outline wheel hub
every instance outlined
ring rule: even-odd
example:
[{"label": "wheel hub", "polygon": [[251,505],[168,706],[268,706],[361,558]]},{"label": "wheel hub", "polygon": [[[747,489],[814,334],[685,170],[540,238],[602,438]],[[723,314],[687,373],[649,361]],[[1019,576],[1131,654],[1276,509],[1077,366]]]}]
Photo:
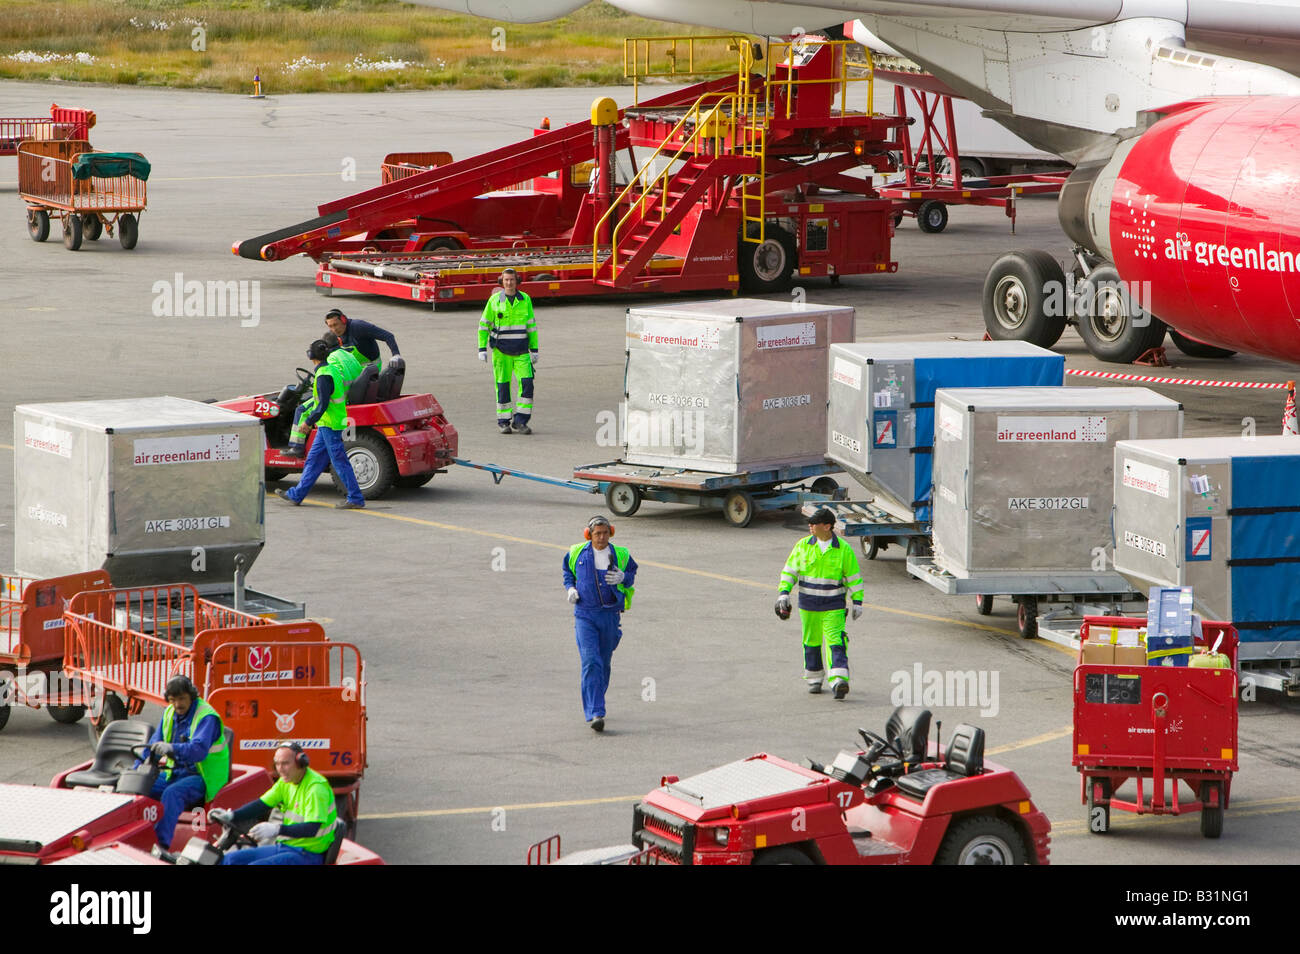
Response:
[{"label": "wheel hub", "polygon": [[1010,864],[1011,853],[1009,847],[999,839],[989,839],[974,844],[968,847],[961,862],[965,865],[1006,865]]},{"label": "wheel hub", "polygon": [[348,457],[359,487],[363,492],[373,486],[379,475],[379,464],[373,455],[363,450],[354,450],[349,453]]},{"label": "wheel hub", "polygon": [[994,301],[997,306],[996,315],[999,324],[1010,329],[1017,329],[1024,323],[1028,312],[1028,294],[1022,282],[1013,276],[1007,276],[1000,280],[995,289]]},{"label": "wheel hub", "polygon": [[754,269],[759,278],[765,281],[773,281],[782,277],[786,258],[783,246],[778,242],[772,239],[766,239],[754,252]]}]

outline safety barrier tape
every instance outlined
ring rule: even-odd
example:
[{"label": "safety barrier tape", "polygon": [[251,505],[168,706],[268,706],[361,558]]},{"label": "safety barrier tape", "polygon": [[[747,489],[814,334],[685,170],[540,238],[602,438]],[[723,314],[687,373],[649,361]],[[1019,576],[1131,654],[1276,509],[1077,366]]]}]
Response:
[{"label": "safety barrier tape", "polygon": [[1294,387],[1294,383],[1222,381],[1196,379],[1174,378],[1066,368],[1066,374],[1087,377],[1144,382],[1172,385],[1180,385],[1250,389],[1289,390]]}]

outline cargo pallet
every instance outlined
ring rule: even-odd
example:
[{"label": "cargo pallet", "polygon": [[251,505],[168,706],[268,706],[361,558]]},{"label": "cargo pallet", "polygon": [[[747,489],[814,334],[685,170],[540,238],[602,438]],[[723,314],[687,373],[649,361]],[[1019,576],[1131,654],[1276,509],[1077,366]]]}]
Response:
[{"label": "cargo pallet", "polygon": [[[432,306],[484,301],[491,295],[502,267],[519,269],[522,289],[534,297],[751,289],[762,293],[786,287],[791,278],[894,272],[898,264],[890,260],[893,204],[874,190],[870,179],[845,174],[864,165],[885,165],[891,133],[907,119],[873,113],[848,110],[846,42],[807,37],[768,45],[761,74],[749,37],[654,38],[670,50],[668,68],[652,67],[636,39],[625,48],[628,75],[635,81],[709,75],[695,66],[706,42],[723,42],[738,64],[722,76],[618,110],[610,99],[594,103],[591,121],[575,123],[475,157],[410,173],[363,193],[320,206],[314,219],[235,244],[236,255],[271,261],[302,253],[320,260],[316,284],[321,294],[355,290]],[[488,221],[481,230],[498,236],[502,247],[455,250],[450,237],[421,246],[433,223],[449,208],[476,198],[494,202],[497,193],[530,178],[540,201],[556,196],[556,185],[589,168],[596,170],[569,229],[555,240],[539,244],[518,211],[491,204],[505,221]],[[614,182],[615,155],[627,148],[636,172],[622,189]],[[407,232],[406,248],[386,237],[395,230]],[[368,248],[356,252],[353,237],[364,234]]]}]

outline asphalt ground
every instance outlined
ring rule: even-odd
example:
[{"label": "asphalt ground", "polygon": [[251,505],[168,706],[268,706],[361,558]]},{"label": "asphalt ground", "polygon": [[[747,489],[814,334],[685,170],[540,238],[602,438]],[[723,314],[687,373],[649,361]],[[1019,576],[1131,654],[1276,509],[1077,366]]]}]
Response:
[{"label": "asphalt ground", "polygon": [[[521,864],[529,845],[559,831],[566,851],[628,841],[632,803],[670,773],[683,776],[760,751],[826,760],[855,743],[857,726],[881,732],[899,686],[915,669],[997,674],[996,705],[938,707],[946,731],[963,720],[985,728],[989,757],[1015,769],[1053,822],[1052,861],[1070,864],[1293,864],[1300,839],[1300,710],[1275,696],[1241,705],[1240,762],[1222,839],[1206,842],[1193,815],[1174,819],[1116,815],[1110,838],[1089,835],[1070,754],[1072,657],[1059,646],[1015,635],[1014,605],[1000,602],[989,617],[908,577],[896,547],[864,566],[869,611],[849,627],[853,690],[843,703],[803,691],[797,622],[778,623],[771,608],[783,559],[806,527],[791,512],[762,515],[743,531],[694,508],[649,503],[616,529],[641,566],[636,601],[614,660],[607,731],[597,736],[582,721],[572,615],[560,583],[560,558],[604,501],[578,492],[456,468],[417,491],[396,492],[361,512],[335,512],[327,479],[299,510],[269,499],[265,550],[249,577],[257,589],[305,601],[333,638],[358,643],[366,659],[369,745],[358,839],[392,863]],[[13,159],[1,159],[0,314],[6,338],[0,388],[0,455],[13,452],[12,407],[24,403],[170,394],[199,400],[279,390],[333,305],[394,331],[408,362],[406,392],[432,391],[460,432],[460,456],[565,478],[576,466],[618,456],[597,442],[601,412],[616,411],[622,386],[624,298],[538,304],[541,353],[532,437],[497,435],[490,373],[475,358],[477,310],[430,311],[391,300],[315,294],[311,261],[260,264],[230,255],[231,242],[313,216],[316,204],[377,184],[380,159],[389,150],[448,149],[458,158],[524,138],[544,115],[556,124],[585,118],[593,98],[606,91],[623,105],[631,89],[291,96],[259,100],[205,93],[8,83],[0,87],[0,115],[40,115],[51,101],[85,104],[98,112],[97,147],[145,152],[154,165],[138,248],[128,253],[106,237],[76,253],[28,239]],[[955,208],[946,232],[927,236],[907,219],[894,240],[898,274],[805,283],[807,300],[857,308],[857,339],[981,337],[980,288],[990,262],[1008,248],[1042,247],[1064,260],[1069,252],[1050,199],[1021,201],[1016,235],[999,209]],[[38,784],[89,754],[85,727],[57,725],[42,712],[18,709],[0,736],[0,780]],[[1161,387],[1186,405],[1187,435],[1239,433],[1247,416],[1273,434],[1283,411],[1280,393]],[[261,319],[155,317],[155,283],[175,281],[259,281]],[[1175,376],[1279,382],[1294,370],[1258,357],[1211,361],[1182,357],[1171,345]],[[0,550],[9,551],[13,530],[12,470],[0,465]],[[1070,330],[1058,347],[1070,368],[1101,368]]]}]

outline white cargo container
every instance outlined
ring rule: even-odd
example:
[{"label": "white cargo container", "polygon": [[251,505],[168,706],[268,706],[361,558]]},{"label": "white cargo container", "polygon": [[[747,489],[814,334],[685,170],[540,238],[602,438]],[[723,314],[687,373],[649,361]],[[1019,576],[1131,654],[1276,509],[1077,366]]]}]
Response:
[{"label": "white cargo container", "polygon": [[1192,586],[1196,611],[1207,619],[1232,622],[1240,634],[1239,661],[1264,687],[1292,691],[1300,688],[1300,586],[1296,586],[1300,551],[1300,440],[1289,436],[1235,437],[1120,442],[1114,449],[1114,517],[1115,567],[1143,591],[1149,586]]},{"label": "white cargo container", "polygon": [[661,466],[728,474],[775,467],[818,464],[824,461],[827,350],[831,343],[853,340],[854,308],[748,299],[730,299],[663,306],[641,306],[627,309],[627,364],[625,378],[624,459],[628,464]]},{"label": "white cargo container", "polygon": [[198,402],[171,397],[21,405],[15,408],[15,569],[19,575],[40,578],[107,568],[115,586],[221,580],[229,587],[239,557],[246,572],[265,542],[264,513],[263,441],[260,422],[254,418]]},{"label": "white cargo container", "polygon": [[[1118,441],[1136,438],[1172,438],[1182,435],[1183,405],[1146,388],[966,388],[937,391],[935,408],[933,543],[935,564],[946,573],[959,578],[1012,574],[1027,579],[1094,572],[1109,569],[1114,448]],[[1027,583],[1021,592],[1034,592]]]}]

